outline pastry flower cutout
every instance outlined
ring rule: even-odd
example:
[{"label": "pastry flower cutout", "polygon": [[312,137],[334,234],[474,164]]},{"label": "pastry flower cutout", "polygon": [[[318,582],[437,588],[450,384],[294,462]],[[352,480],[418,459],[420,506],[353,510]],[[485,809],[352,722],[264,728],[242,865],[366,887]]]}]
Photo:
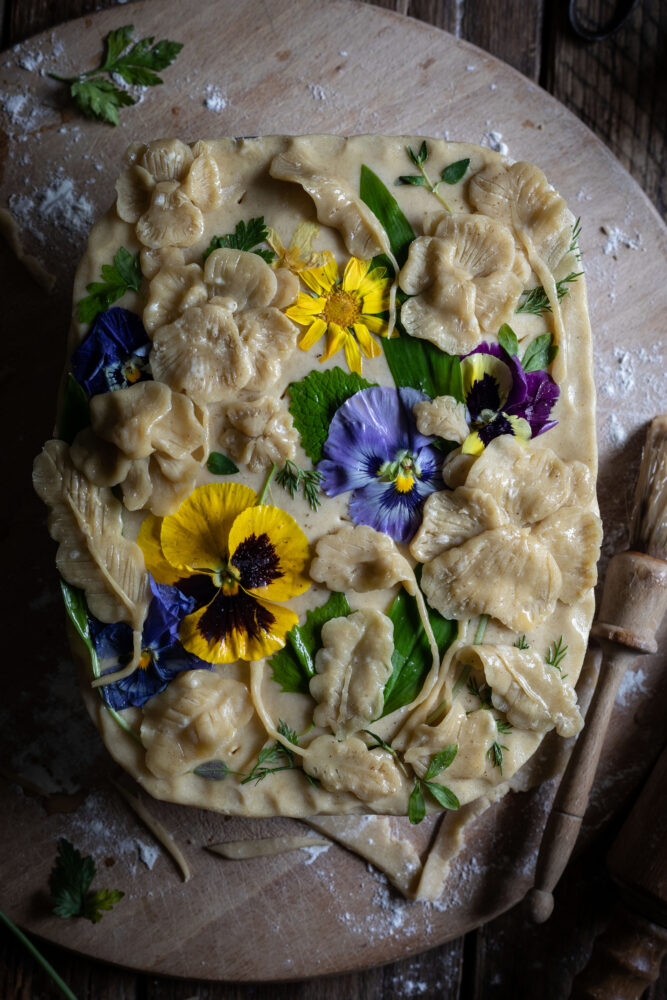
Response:
[{"label": "pastry flower cutout", "polygon": [[295,305],[286,310],[286,315],[297,323],[308,328],[299,338],[299,348],[307,351],[325,335],[326,349],[319,361],[324,362],[343,348],[349,369],[360,375],[362,370],[362,354],[369,359],[381,355],[380,347],[372,335],[388,336],[387,322],[378,314],[389,309],[389,291],[391,282],[383,268],[372,268],[372,261],[352,257],[346,265],[342,280],[339,279],[337,264],[332,254],[327,251],[325,263],[321,266],[300,271],[299,276],[314,294],[300,293]]},{"label": "pastry flower cutout", "polygon": [[437,219],[432,235],[417,238],[411,243],[408,258],[399,275],[399,286],[411,297],[401,307],[401,320],[407,332],[412,336],[430,341],[448,354],[464,354],[473,350],[481,341],[484,333],[494,331],[511,318],[522,291],[523,283],[516,272],[515,243],[511,231],[500,222],[481,215],[446,215]]},{"label": "pastry flower cutout", "polygon": [[502,436],[494,439],[470,468],[464,486],[434,494],[425,502],[423,522],[410,547],[412,555],[424,565],[421,584],[429,603],[447,618],[463,619],[487,613],[514,631],[528,632],[551,616],[558,600],[573,605],[596,583],[596,567],[602,536],[600,518],[588,508],[595,501],[589,472],[580,462],[564,463],[548,448],[528,451],[514,437]]},{"label": "pastry flower cutout", "polygon": [[180,640],[185,649],[209,663],[226,663],[238,660],[258,660],[285,646],[287,632],[299,621],[295,612],[278,604],[306,591],[310,585],[305,570],[310,557],[307,539],[292,517],[276,507],[256,504],[256,495],[250,488],[236,483],[215,484],[199,486],[181,505],[176,513],[160,520],[150,515],[142,524],[137,541],[143,552],[147,568],[157,582],[172,586],[194,601],[193,610],[182,619],[179,630]]}]

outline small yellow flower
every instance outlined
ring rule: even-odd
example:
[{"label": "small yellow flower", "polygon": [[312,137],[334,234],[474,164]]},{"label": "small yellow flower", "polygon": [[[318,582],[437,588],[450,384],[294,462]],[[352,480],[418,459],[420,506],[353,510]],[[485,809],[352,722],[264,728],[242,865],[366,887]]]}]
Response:
[{"label": "small yellow flower", "polygon": [[185,597],[193,600],[193,610],[180,622],[179,637],[184,648],[209,663],[223,663],[264,658],[284,646],[286,634],[299,621],[296,612],[277,604],[304,592],[311,585],[305,571],[310,557],[307,539],[292,517],[278,508],[268,505],[256,505],[256,495],[250,488],[236,483],[216,484],[199,486],[180,506],[176,513],[160,519],[150,515],[142,523],[137,541],[142,549],[147,568],[157,583],[177,587]]},{"label": "small yellow flower", "polygon": [[371,262],[353,257],[348,261],[341,282],[338,276],[337,264],[332,254],[327,252],[325,262],[322,266],[301,271],[299,276],[314,294],[301,293],[295,305],[286,310],[286,315],[297,323],[308,327],[299,340],[299,348],[307,351],[326,333],[326,349],[320,361],[326,361],[342,348],[351,371],[361,374],[362,368],[361,354],[371,359],[380,355],[380,347],[371,334],[388,336],[387,322],[377,314],[388,310],[390,279],[386,277],[384,268],[371,268]]},{"label": "small yellow flower", "polygon": [[268,228],[267,242],[276,255],[273,266],[287,268],[296,274],[307,268],[320,267],[325,261],[325,253],[312,251],[312,244],[320,229],[315,223],[303,221],[297,226],[288,247],[284,246],[276,230]]}]

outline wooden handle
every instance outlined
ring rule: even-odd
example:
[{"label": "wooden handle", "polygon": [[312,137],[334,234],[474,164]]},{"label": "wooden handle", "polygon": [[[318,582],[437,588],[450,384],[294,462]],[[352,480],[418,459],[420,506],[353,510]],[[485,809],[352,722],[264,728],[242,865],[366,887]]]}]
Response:
[{"label": "wooden handle", "polygon": [[662,958],[667,950],[667,929],[640,916],[619,902],[614,908],[608,928],[596,943],[589,963],[573,982],[570,1000],[638,1000],[649,985],[655,982],[659,976]]},{"label": "wooden handle", "polygon": [[546,921],[553,910],[553,891],[569,860],[580,830],[617,691],[628,664],[636,654],[607,643],[608,646],[591,704],[586,716],[586,725],[575,746],[560,784],[541,844],[536,868],[535,887],[527,897],[532,918],[539,923]]},{"label": "wooden handle", "polygon": [[614,556],[608,567],[599,615],[590,633],[597,638],[608,639],[641,652],[653,653],[657,651],[656,633],[667,608],[667,561],[640,552],[628,551]]}]

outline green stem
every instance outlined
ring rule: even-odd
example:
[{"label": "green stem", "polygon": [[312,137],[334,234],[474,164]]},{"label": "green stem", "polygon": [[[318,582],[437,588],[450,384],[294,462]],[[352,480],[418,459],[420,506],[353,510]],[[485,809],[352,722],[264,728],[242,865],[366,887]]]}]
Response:
[{"label": "green stem", "polygon": [[75,995],[50,964],[26,936],[13,922],[5,913],[0,910],[0,920],[21,942],[46,972],[64,996],[69,1000],[78,1000]]},{"label": "green stem", "polygon": [[489,617],[486,613],[480,616],[476,632],[473,641],[473,645],[477,645],[483,642],[486,629]]},{"label": "green stem", "polygon": [[264,502],[270,486],[270,484],[276,472],[277,468],[277,464],[273,463],[271,468],[269,472],[265,483],[261,493],[257,501],[256,505],[262,505]]},{"label": "green stem", "polygon": [[431,192],[448,212],[452,213],[452,209],[448,203],[444,200],[437,190],[439,183],[434,184],[426,172],[422,163],[417,165],[428,187]]}]

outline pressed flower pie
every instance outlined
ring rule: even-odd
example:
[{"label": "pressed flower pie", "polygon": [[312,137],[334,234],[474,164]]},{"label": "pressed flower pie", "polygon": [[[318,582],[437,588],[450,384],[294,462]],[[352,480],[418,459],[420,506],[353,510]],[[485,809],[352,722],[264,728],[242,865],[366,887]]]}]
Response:
[{"label": "pressed flower pie", "polygon": [[571,737],[582,725],[575,692],[593,609],[592,591],[601,534],[594,489],[596,462],[590,329],[578,246],[579,224],[539,169],[474,146],[421,139],[317,136],[185,143],[167,139],[129,147],[114,206],[95,226],[77,274],[71,352],[58,435],[35,462],[35,487],[51,509],[50,528],[84,677],[85,700],[112,754],[155,796],[237,814],[309,816],[321,813],[425,814],[501,793],[550,730]]}]

